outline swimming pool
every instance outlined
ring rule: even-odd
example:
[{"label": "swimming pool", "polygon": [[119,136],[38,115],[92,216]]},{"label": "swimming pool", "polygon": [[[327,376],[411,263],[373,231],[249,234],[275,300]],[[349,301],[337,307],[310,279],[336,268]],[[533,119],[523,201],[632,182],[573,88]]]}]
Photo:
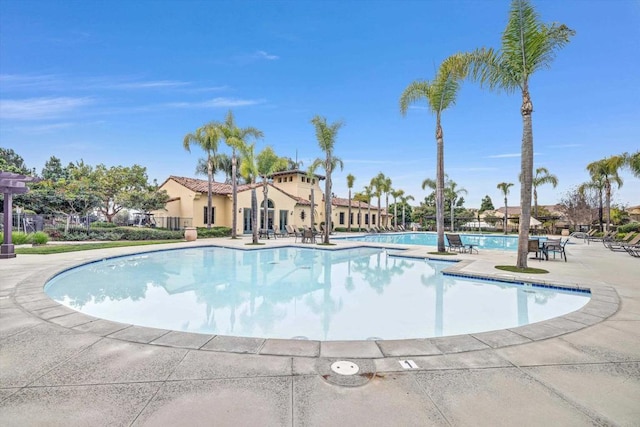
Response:
[{"label": "swimming pool", "polygon": [[[437,233],[429,232],[410,232],[408,233],[393,233],[369,234],[360,236],[338,237],[335,239],[343,239],[353,241],[368,242],[386,244],[420,245],[433,246],[437,246]],[[476,247],[482,249],[513,250],[517,250],[518,242],[518,237],[514,236],[489,234],[460,234],[463,243],[468,244],[472,244]],[[445,246],[447,243],[445,236]]]},{"label": "swimming pool", "polygon": [[509,328],[552,318],[578,309],[589,301],[589,294],[449,276],[440,272],[452,263],[399,257],[383,249],[365,247],[335,250],[288,247],[253,250],[241,250],[216,247],[202,247],[154,252],[102,260],[68,270],[54,277],[45,285],[45,292],[56,301],[86,314],[113,321],[157,328],[200,333],[249,337],[325,340],[350,340],[424,338]]}]

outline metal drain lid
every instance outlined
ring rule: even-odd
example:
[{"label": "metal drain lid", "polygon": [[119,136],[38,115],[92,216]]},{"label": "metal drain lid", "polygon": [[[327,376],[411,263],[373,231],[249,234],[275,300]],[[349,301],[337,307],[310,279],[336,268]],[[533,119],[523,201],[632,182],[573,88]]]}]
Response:
[{"label": "metal drain lid", "polygon": [[336,373],[342,375],[354,375],[358,373],[360,369],[358,365],[350,361],[337,361],[331,364],[331,370]]}]

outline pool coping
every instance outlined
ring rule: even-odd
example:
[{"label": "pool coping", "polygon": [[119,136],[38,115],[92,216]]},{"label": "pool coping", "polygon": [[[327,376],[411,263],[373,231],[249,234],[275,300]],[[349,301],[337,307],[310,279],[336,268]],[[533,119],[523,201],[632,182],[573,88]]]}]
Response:
[{"label": "pool coping", "polygon": [[[582,286],[578,284],[525,277],[502,273],[475,273],[464,270],[476,261],[471,259],[454,260],[441,257],[412,254],[407,248],[358,242],[353,247],[374,247],[403,250],[402,257],[448,261],[453,264],[443,270],[443,274],[526,285],[538,285],[569,290],[590,291],[592,297],[587,304],[578,310],[555,318],[522,326],[498,330],[441,337],[361,341],[327,341],[241,337],[166,330],[120,323],[83,314],[54,301],[44,291],[45,284],[52,278],[73,267],[99,261],[103,259],[172,250],[181,248],[142,249],[130,254],[119,254],[112,257],[96,256],[85,261],[69,260],[51,269],[52,273],[45,277],[38,273],[21,281],[15,291],[15,301],[26,311],[43,320],[79,333],[92,333],[104,338],[136,343],[193,350],[290,357],[376,359],[444,355],[479,350],[495,349],[544,340],[575,332],[603,321],[617,312],[620,307],[620,297],[613,286],[603,285]],[[189,247],[205,247],[210,246],[244,250],[258,250],[269,248],[264,246],[243,248],[208,242]],[[309,245],[287,242],[274,247],[296,247],[309,248]],[[320,250],[337,250],[348,249],[343,246],[313,246]]]}]

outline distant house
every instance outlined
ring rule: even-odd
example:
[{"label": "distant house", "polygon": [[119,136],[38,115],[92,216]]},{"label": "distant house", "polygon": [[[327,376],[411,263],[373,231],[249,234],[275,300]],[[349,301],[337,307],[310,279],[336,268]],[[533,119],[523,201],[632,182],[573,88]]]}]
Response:
[{"label": "distant house", "polygon": [[[551,221],[554,228],[562,228],[569,224],[566,220],[566,216],[560,205],[538,205],[539,209],[543,209],[549,212],[551,216],[550,218],[542,216],[536,219],[543,223],[547,221]],[[510,206],[507,208],[508,220],[507,227],[512,230],[518,228],[519,221],[518,220],[522,213],[522,210],[520,206]],[[492,215],[498,218],[502,221],[504,221],[505,211],[505,207],[501,207],[493,211],[486,211],[480,216],[483,218],[488,215]],[[532,219],[533,217],[533,207],[532,209]],[[500,224],[495,226],[500,228]],[[558,230],[553,230],[554,232]]]},{"label": "distant house", "polygon": [[627,210],[629,214],[629,218],[633,221],[635,221],[640,222],[640,205],[636,205],[638,206],[633,206],[628,208]]},{"label": "distant house", "polygon": [[[308,176],[306,171],[290,170],[273,174],[268,185],[266,227],[271,229],[275,227],[284,230],[287,224],[299,228],[305,225],[310,226],[311,203],[310,199],[311,189],[314,190],[314,218],[317,225],[325,221],[324,214],[324,195],[319,184],[324,177],[320,175]],[[180,224],[179,229],[187,225],[202,227],[207,225],[208,180],[171,176],[161,184],[160,189],[166,191],[170,198],[164,209],[153,213],[160,224]],[[238,221],[236,233],[247,234],[252,232],[251,215],[251,188],[256,188],[258,203],[258,228],[265,228],[263,184],[259,182],[255,184],[238,185],[237,190]],[[212,187],[212,225],[232,227],[232,184],[213,182]],[[332,219],[334,227],[347,227],[348,199],[332,198]],[[362,213],[361,222],[363,227],[368,225],[370,219],[365,215],[369,207],[362,201],[361,206]],[[352,226],[358,227],[357,211],[358,201],[352,201]],[[371,206],[371,224],[378,217],[377,207]],[[388,219],[386,213],[382,210],[383,225]]]}]

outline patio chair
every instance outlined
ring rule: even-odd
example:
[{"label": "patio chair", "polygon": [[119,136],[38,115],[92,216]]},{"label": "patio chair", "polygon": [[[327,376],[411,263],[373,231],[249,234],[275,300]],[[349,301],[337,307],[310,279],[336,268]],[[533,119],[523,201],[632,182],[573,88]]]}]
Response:
[{"label": "patio chair", "polygon": [[609,249],[613,251],[618,251],[625,252],[624,245],[636,245],[640,240],[640,233],[632,238],[634,233],[630,232],[621,239],[620,240],[616,240],[609,238],[603,240],[603,245]]},{"label": "patio chair", "polygon": [[447,237],[449,251],[457,250],[461,253],[465,253],[467,252],[472,253],[474,249],[478,253],[478,249],[473,247],[475,246],[471,244],[464,244],[461,239],[460,235],[458,234],[445,233],[446,239]]},{"label": "patio chair", "polygon": [[542,252],[539,239],[529,239],[528,242],[528,253],[532,252],[536,254],[534,259],[542,260]]},{"label": "patio chair", "polygon": [[547,241],[543,242],[542,250],[547,261],[549,258],[549,253],[553,253],[555,259],[556,252],[560,254],[561,258],[564,258],[565,262],[567,262],[567,258],[566,254],[565,247],[569,239],[563,241],[560,239],[547,239]]}]

